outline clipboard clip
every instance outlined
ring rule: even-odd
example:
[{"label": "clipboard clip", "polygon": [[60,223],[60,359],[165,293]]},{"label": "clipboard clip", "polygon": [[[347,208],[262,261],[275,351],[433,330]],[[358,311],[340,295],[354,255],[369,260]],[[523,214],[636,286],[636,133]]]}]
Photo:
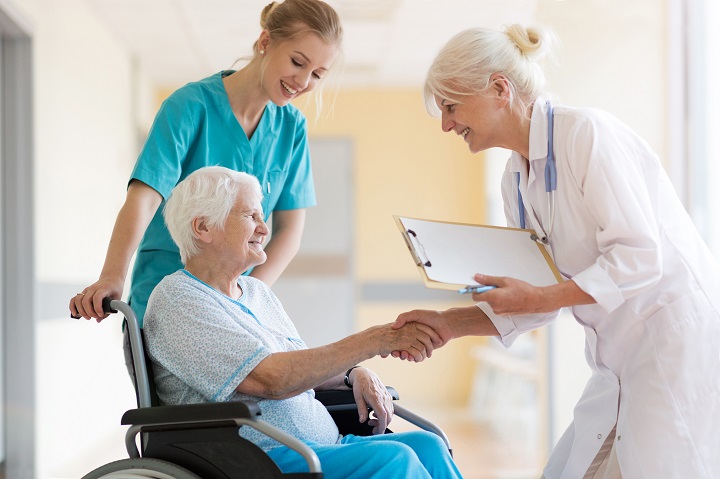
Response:
[{"label": "clipboard clip", "polygon": [[530,239],[538,243],[542,244],[546,246],[549,246],[549,241],[547,237],[547,236],[540,237],[535,233],[530,234]]},{"label": "clipboard clip", "polygon": [[[417,234],[411,229],[406,229],[405,234],[406,241],[409,249],[417,266],[431,267],[432,265],[431,261],[427,257],[424,247],[417,238]],[[422,253],[423,258],[419,257]]]}]

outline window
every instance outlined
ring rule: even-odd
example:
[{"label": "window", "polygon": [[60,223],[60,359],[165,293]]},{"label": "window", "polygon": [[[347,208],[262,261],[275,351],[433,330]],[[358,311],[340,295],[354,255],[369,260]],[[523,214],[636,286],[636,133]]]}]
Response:
[{"label": "window", "polygon": [[717,157],[720,152],[720,137],[717,133],[720,129],[720,94],[717,87],[720,77],[720,59],[714,47],[720,40],[720,32],[713,26],[720,18],[720,4],[714,0],[671,0],[671,7],[679,20],[672,27],[671,40],[675,38],[675,54],[670,56],[671,74],[678,80],[670,92],[671,102],[677,107],[671,108],[670,125],[675,146],[671,169],[674,180],[688,211],[702,236],[716,257],[720,259],[720,224],[713,219],[720,217],[720,189],[714,184],[720,173],[720,164]]}]

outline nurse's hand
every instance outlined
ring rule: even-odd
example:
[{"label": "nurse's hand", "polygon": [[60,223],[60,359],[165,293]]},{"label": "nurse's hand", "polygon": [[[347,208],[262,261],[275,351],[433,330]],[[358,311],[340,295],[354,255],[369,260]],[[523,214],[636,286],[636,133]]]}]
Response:
[{"label": "nurse's hand", "polygon": [[75,319],[84,318],[87,320],[91,319],[95,319],[99,322],[108,317],[110,313],[104,312],[102,304],[104,298],[119,299],[122,295],[124,279],[120,279],[112,280],[101,277],[97,282],[85,288],[79,293],[72,297],[70,301],[69,306],[71,317]]}]

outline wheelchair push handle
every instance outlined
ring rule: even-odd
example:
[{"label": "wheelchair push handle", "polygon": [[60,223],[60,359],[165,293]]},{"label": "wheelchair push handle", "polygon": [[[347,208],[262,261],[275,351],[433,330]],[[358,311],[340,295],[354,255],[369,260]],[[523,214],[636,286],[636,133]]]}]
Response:
[{"label": "wheelchair push handle", "polygon": [[[109,297],[107,297],[103,299],[102,303],[103,311],[106,313],[113,314],[118,312],[118,310],[114,308],[113,309],[112,301],[116,301]],[[83,316],[77,315],[73,315],[71,312],[70,317],[73,319],[79,319]]]},{"label": "wheelchair push handle", "polygon": [[107,297],[103,299],[102,303],[103,311],[107,313],[113,314],[118,312],[117,309],[112,308],[112,303],[113,299],[109,297]]}]

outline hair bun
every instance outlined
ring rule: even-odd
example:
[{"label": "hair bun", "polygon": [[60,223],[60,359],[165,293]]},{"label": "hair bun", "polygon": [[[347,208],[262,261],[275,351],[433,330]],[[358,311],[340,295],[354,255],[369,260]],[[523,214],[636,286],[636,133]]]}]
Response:
[{"label": "hair bun", "polygon": [[522,55],[529,60],[536,61],[544,57],[550,50],[554,41],[554,36],[551,31],[537,27],[527,27],[517,24],[507,26],[504,33],[516,44]]},{"label": "hair bun", "polygon": [[260,25],[262,29],[266,29],[267,27],[267,20],[273,9],[277,6],[277,2],[273,1],[264,7],[261,13],[260,18]]}]

